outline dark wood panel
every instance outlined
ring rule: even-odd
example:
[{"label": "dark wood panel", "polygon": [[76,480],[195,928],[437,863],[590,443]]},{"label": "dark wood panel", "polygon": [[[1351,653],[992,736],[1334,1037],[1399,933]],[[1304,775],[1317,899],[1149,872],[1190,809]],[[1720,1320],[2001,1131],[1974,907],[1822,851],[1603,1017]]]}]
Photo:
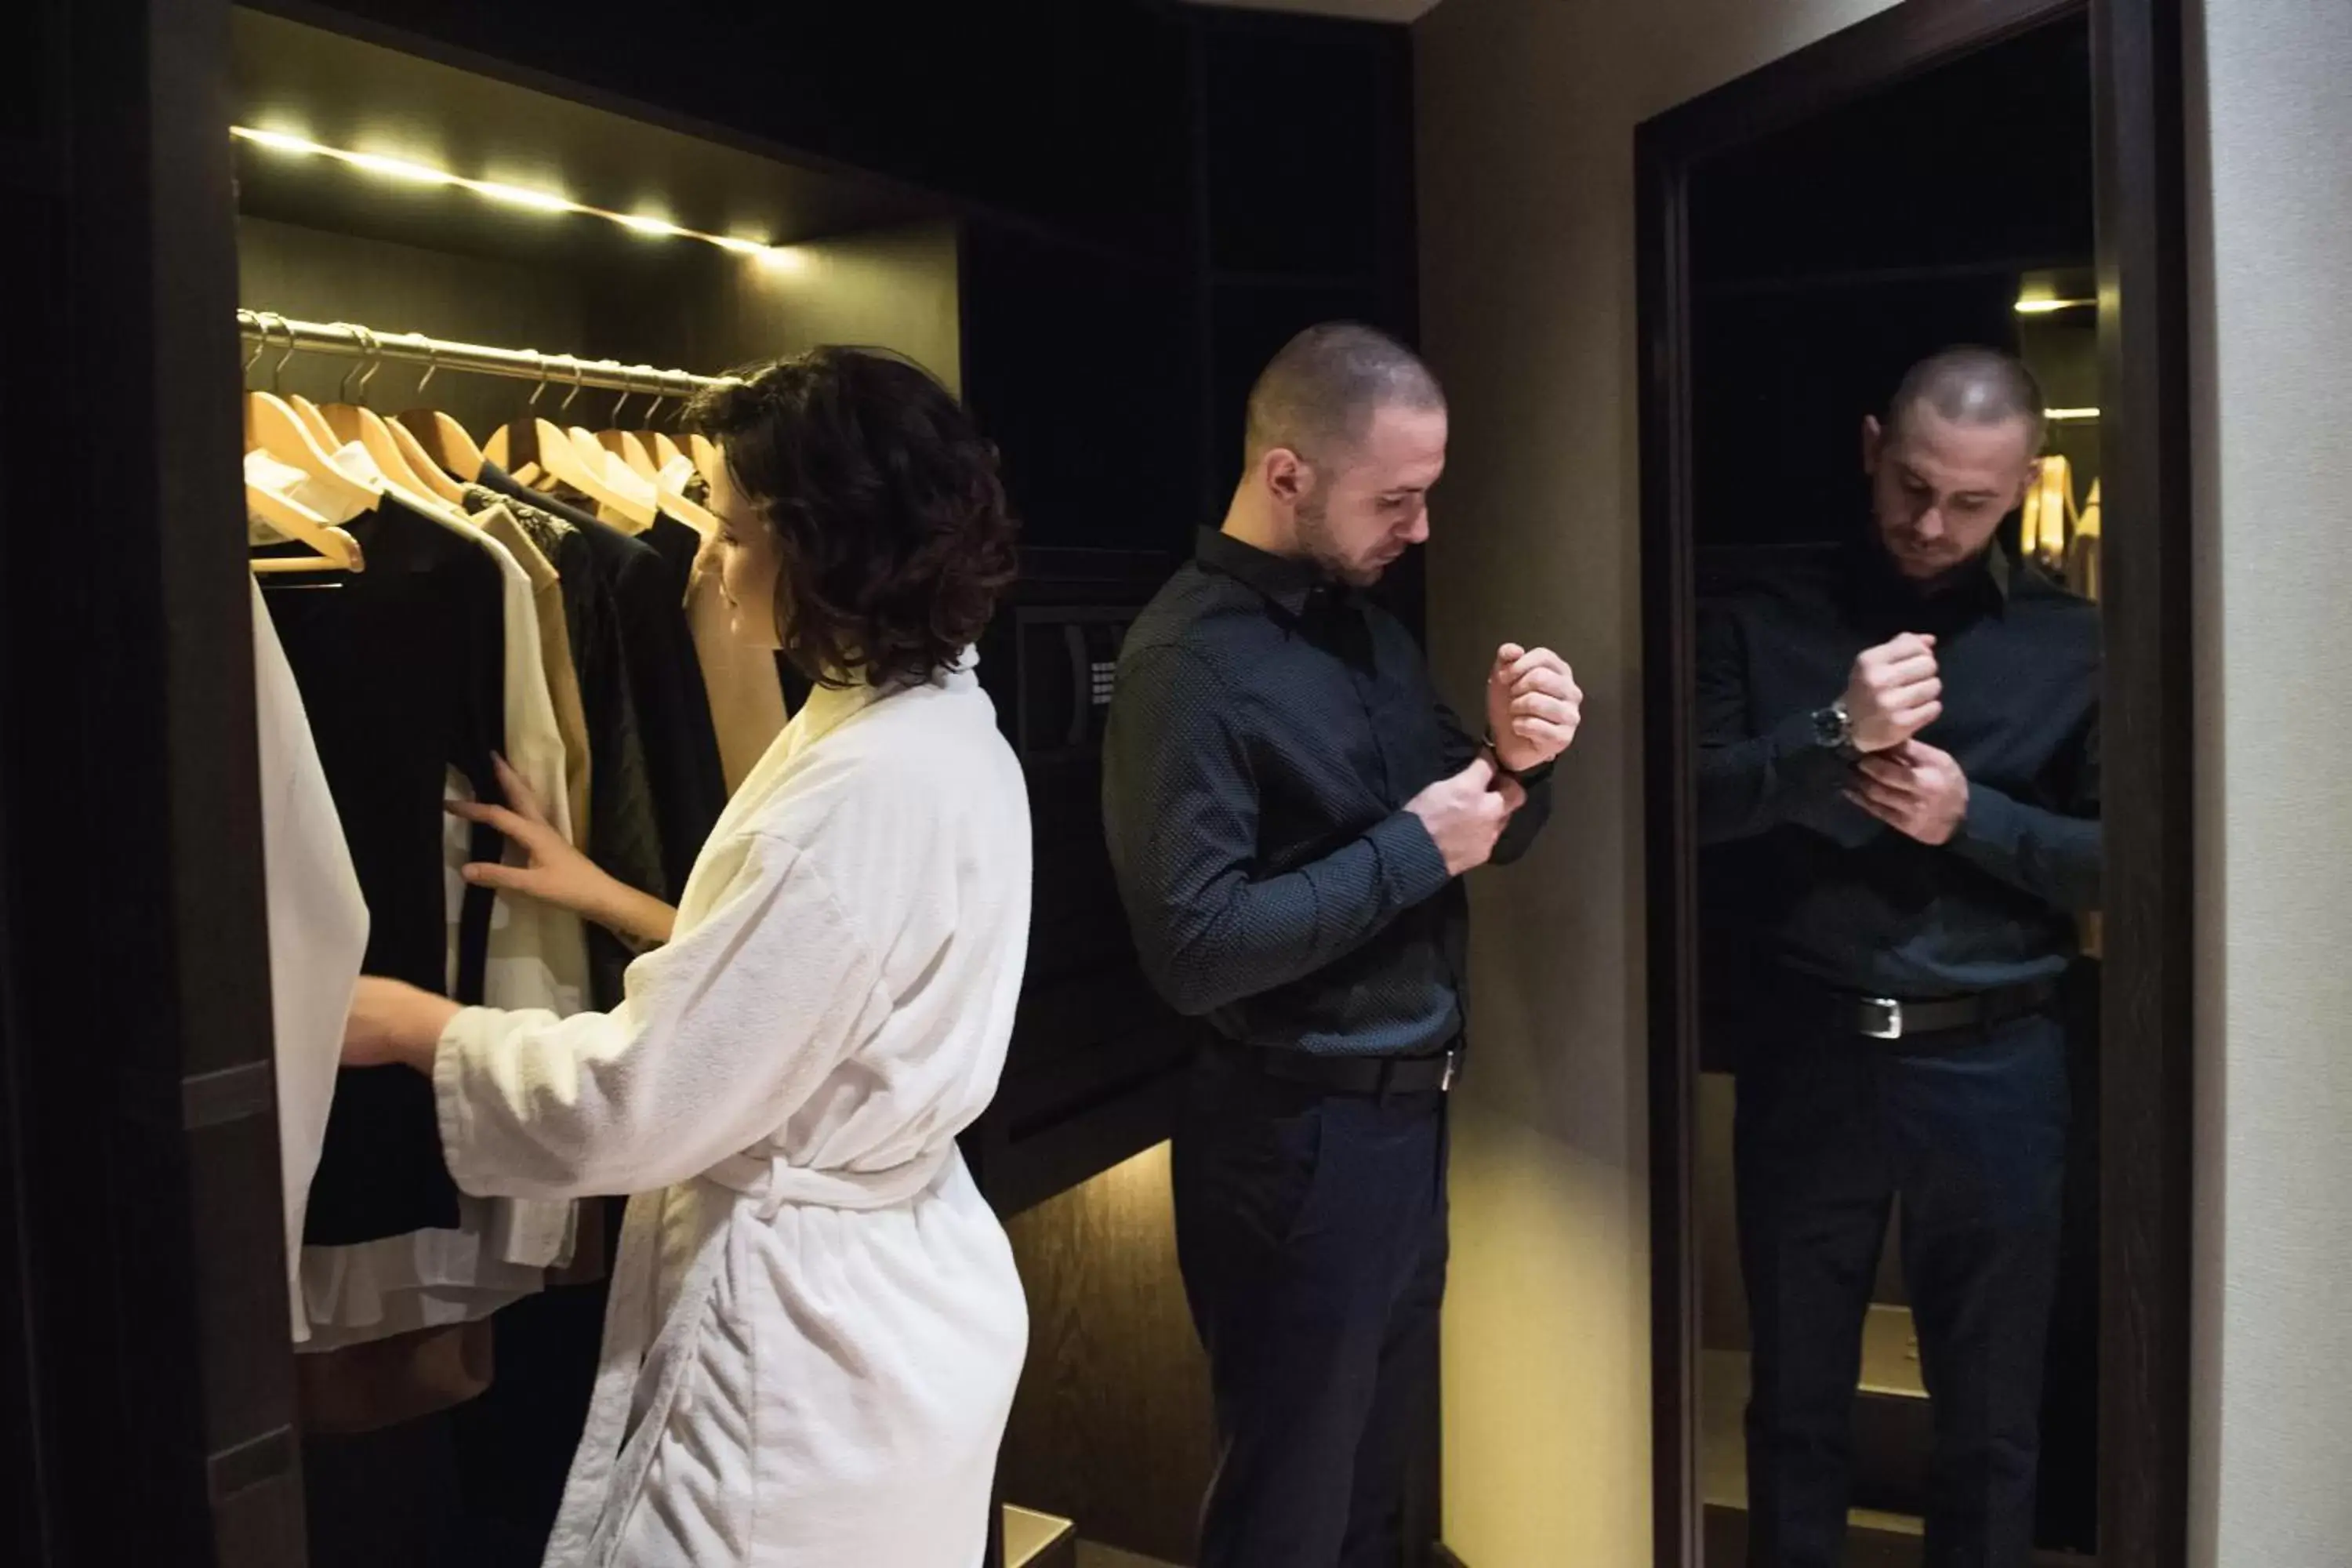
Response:
[{"label": "dark wood panel", "polygon": [[[274,1121],[249,604],[236,486],[235,278],[225,99],[227,13],[218,0],[93,0],[70,6],[63,67],[41,95],[70,122],[40,197],[23,206],[0,274],[14,308],[0,331],[0,837],[6,872],[5,1055],[21,1294],[11,1293],[8,1333],[23,1336],[25,1385],[0,1424],[25,1423],[38,1448],[31,1564],[300,1561]],[[105,517],[104,560],[69,522],[86,513]]]},{"label": "dark wood panel", "polygon": [[1206,1366],[1187,1311],[1176,1259],[1166,1144],[1160,1144],[1011,1219],[1007,1227],[1030,1299],[1030,1355],[1003,1451],[1002,1485],[1006,1500],[1075,1519],[1084,1538],[1179,1564],[1193,1562],[1195,1519],[1214,1455]]},{"label": "dark wood panel", "polygon": [[2178,0],[2107,0],[2094,8],[2100,216],[2102,458],[2105,516],[2125,521],[2105,547],[2102,602],[2107,644],[2102,738],[2106,790],[2101,1208],[2101,1557],[2108,1563],[2170,1568],[2188,1560],[2193,1049],[2192,552],[2183,44],[2188,11]]}]

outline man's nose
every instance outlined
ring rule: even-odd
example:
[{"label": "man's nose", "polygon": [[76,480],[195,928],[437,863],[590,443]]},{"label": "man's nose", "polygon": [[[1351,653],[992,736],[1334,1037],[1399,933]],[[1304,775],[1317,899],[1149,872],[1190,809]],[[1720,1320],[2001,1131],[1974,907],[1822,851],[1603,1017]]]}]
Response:
[{"label": "man's nose", "polygon": [[1408,531],[1406,536],[1408,542],[1414,544],[1426,542],[1431,531],[1431,513],[1424,506],[1418,512],[1413,522]]},{"label": "man's nose", "polygon": [[1915,526],[1916,532],[1928,539],[1940,538],[1946,531],[1944,521],[1939,504],[1932,504],[1919,515]]}]

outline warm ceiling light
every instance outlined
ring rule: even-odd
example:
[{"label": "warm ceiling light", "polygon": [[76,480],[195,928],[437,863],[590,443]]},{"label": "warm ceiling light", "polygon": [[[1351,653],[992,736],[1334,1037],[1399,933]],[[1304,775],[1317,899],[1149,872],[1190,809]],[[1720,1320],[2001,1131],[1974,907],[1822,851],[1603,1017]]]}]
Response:
[{"label": "warm ceiling light", "polygon": [[579,210],[576,204],[562,196],[525,187],[488,181],[460,180],[460,184],[483,196],[512,205],[550,213],[564,213]]},{"label": "warm ceiling light", "polygon": [[298,135],[236,126],[233,131],[236,135],[275,151],[293,154],[309,154],[322,151],[318,144]]},{"label": "warm ceiling light", "polygon": [[2019,300],[2014,306],[2016,313],[2023,315],[2051,314],[2072,309],[2089,308],[2097,304],[2094,299],[2065,299],[2038,298]]},{"label": "warm ceiling light", "polygon": [[2057,423],[2069,423],[2095,421],[2100,418],[2101,409],[2095,407],[2047,408],[2044,417],[2048,421]]},{"label": "warm ceiling light", "polygon": [[603,218],[646,236],[691,238],[759,259],[764,266],[782,270],[799,270],[806,266],[806,258],[795,250],[753,239],[704,233],[648,215],[626,215],[576,202],[553,193],[492,181],[473,179],[409,160],[331,147],[288,133],[232,125],[231,135],[281,153],[322,155],[383,176],[416,184],[459,186],[502,204],[544,212],[577,214]]},{"label": "warm ceiling light", "polygon": [[460,183],[457,176],[442,170],[400,158],[362,153],[321,149],[334,156],[355,166],[383,176],[416,184],[448,184]]}]

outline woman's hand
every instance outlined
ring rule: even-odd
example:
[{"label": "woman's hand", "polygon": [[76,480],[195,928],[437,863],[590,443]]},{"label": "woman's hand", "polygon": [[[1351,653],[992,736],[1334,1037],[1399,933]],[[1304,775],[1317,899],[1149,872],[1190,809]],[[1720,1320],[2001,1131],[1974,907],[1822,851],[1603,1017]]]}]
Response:
[{"label": "woman's hand", "polygon": [[441,1035],[461,1008],[456,1002],[398,981],[362,975],[357,982],[343,1038],[342,1066],[356,1068],[403,1064],[430,1075]]},{"label": "woman's hand", "polygon": [[676,911],[669,906],[623,883],[604,872],[552,826],[534,792],[501,756],[493,760],[501,788],[509,805],[504,807],[478,802],[447,802],[445,809],[460,818],[492,827],[507,838],[522,858],[520,864],[474,862],[464,867],[463,875],[470,884],[521,895],[572,911],[624,935],[652,944],[668,941]]}]

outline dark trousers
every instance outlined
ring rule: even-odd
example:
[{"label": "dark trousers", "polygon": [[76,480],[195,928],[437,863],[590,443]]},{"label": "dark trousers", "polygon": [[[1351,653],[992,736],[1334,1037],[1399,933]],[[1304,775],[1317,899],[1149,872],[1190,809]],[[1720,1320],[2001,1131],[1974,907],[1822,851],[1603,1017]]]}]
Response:
[{"label": "dark trousers", "polygon": [[1172,1173],[1180,1261],[1192,1313],[1210,1362],[1219,1454],[1202,1513],[1202,1568],[1397,1568],[1411,1437],[1432,1415],[1447,1247],[1444,1096],[1352,1097],[1266,1077],[1238,1047],[1203,1047],[1173,1147]]},{"label": "dark trousers", "polygon": [[1835,1568],[1843,1557],[1861,1337],[1893,1202],[1901,1202],[1903,1260],[1935,1426],[1927,1512],[1926,1568],[2023,1568],[2032,1556],[2041,1379],[2058,1255],[2068,1092],[2063,1030],[2055,1020],[2033,1016],[1994,1027],[1898,1042],[1786,1033],[1754,1048],[1739,1068],[1736,1144],[1740,1241],[1754,1350],[1754,1384],[1747,1421],[1751,1568]]}]

